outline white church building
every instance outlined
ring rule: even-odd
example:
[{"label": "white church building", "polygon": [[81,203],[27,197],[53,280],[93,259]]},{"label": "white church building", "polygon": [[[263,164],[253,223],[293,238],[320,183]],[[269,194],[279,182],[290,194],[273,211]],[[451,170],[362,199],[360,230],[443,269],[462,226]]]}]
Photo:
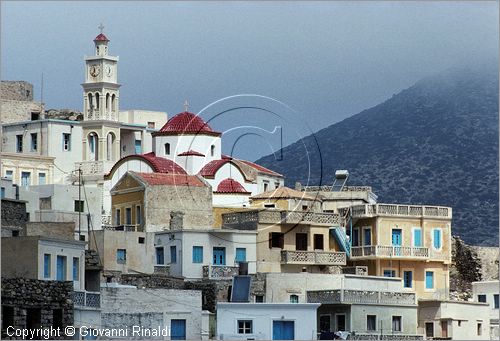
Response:
[{"label": "white church building", "polygon": [[118,57],[109,55],[109,40],[100,29],[101,33],[94,39],[94,55],[85,57],[85,79],[83,85],[83,121],[44,119],[3,124],[2,157],[2,176],[11,178],[15,184],[26,186],[49,184],[75,184],[79,171],[86,185],[95,186],[102,189],[102,224],[110,224],[111,204],[110,190],[127,171],[192,174],[202,175],[212,187],[214,206],[246,207],[251,196],[285,185],[282,175],[249,161],[236,159],[222,154],[222,133],[214,130],[199,116],[188,111],[187,102],[184,111],[168,119],[166,112],[139,110],[119,111],[120,85],[118,81]]}]

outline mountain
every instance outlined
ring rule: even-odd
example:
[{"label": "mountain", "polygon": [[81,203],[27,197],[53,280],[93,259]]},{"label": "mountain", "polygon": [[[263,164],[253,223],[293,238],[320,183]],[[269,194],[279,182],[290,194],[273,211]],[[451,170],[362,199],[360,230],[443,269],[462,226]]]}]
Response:
[{"label": "mountain", "polygon": [[308,136],[282,149],[283,160],[276,160],[273,155],[266,156],[255,162],[286,175],[288,186],[293,186],[296,181],[309,185],[331,184],[336,169],[346,169],[350,171],[349,185],[371,185],[380,202],[445,205],[453,207],[453,233],[472,245],[498,245],[498,232],[499,228],[498,155],[499,124],[498,119],[498,66],[453,68],[421,80],[382,103]]}]

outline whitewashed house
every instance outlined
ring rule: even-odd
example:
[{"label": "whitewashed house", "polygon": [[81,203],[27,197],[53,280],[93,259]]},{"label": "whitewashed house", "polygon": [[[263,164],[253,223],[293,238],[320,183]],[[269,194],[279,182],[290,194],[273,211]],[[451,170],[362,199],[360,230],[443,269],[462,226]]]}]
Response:
[{"label": "whitewashed house", "polygon": [[205,278],[216,279],[229,278],[238,274],[240,263],[246,263],[248,267],[248,274],[256,274],[256,232],[224,229],[208,229],[200,230],[182,229],[184,230],[159,232],[155,234],[155,267],[168,266],[171,275],[184,277],[188,279],[198,279]]},{"label": "whitewashed house", "polygon": [[217,303],[217,340],[246,340],[250,339],[261,340],[317,340],[316,313],[320,304],[310,303],[239,303],[229,302],[229,303]]},{"label": "whitewashed house", "polygon": [[500,287],[499,280],[493,280],[491,281],[473,282],[472,285],[473,300],[476,302],[489,303],[490,332],[491,339],[499,340],[499,295]]}]

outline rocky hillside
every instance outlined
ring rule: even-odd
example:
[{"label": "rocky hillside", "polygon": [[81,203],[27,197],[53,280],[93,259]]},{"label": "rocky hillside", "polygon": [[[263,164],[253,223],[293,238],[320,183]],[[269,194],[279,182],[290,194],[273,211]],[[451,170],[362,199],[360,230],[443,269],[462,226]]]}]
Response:
[{"label": "rocky hillside", "polygon": [[473,68],[454,68],[420,81],[384,102],[307,137],[283,149],[283,160],[278,161],[271,155],[262,158],[256,162],[286,175],[289,187],[297,181],[311,184],[331,184],[336,169],[349,169],[351,185],[372,185],[379,198],[379,202],[389,202],[444,205],[454,207],[453,232],[469,244],[478,245],[498,245],[498,68],[482,66]]}]

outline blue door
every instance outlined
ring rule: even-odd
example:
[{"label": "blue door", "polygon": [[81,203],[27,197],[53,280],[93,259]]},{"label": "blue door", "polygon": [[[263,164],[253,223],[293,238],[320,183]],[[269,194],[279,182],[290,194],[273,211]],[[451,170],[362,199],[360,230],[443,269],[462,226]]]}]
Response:
[{"label": "blue door", "polygon": [[401,229],[392,229],[392,244],[394,248],[394,255],[397,256],[401,255],[402,234],[402,233]]},{"label": "blue door", "polygon": [[62,256],[57,256],[57,275],[56,279],[59,281],[65,281],[66,279],[66,268],[65,270],[66,264],[66,257]]},{"label": "blue door", "polygon": [[225,265],[225,248],[223,247],[214,247],[213,250],[213,264],[216,265]]},{"label": "blue door", "polygon": [[294,321],[273,321],[273,340],[294,340]]},{"label": "blue door", "polygon": [[184,319],[172,319],[171,322],[171,340],[185,340],[186,338],[186,320]]}]

